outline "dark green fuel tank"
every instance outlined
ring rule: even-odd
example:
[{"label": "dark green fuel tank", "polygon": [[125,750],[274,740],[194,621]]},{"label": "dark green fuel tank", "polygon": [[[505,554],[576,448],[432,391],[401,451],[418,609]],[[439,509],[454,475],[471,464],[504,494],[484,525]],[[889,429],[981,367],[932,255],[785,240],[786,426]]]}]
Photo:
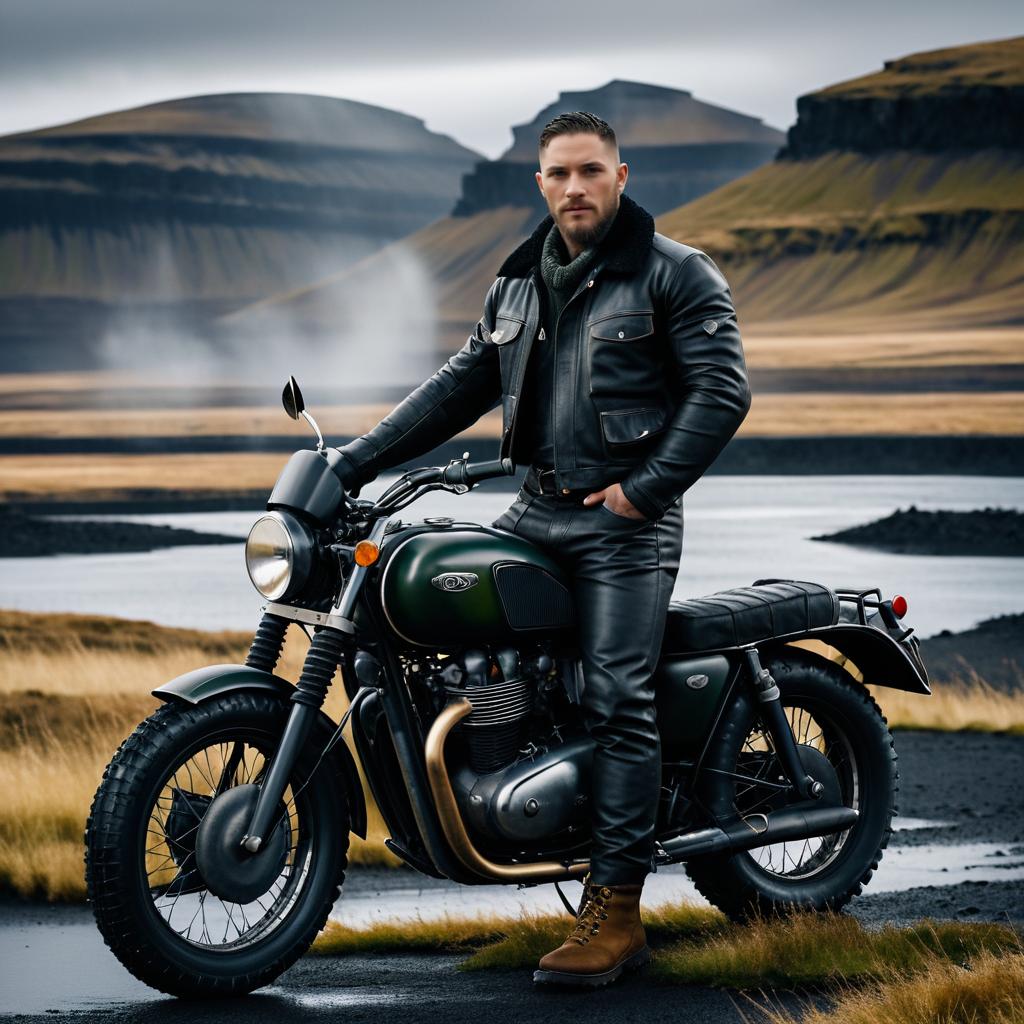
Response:
[{"label": "dark green fuel tank", "polygon": [[507,532],[470,523],[435,524],[413,524],[386,535],[382,550],[380,569],[381,602],[390,628],[406,643],[433,648],[469,644],[501,642],[514,643],[528,637],[542,637],[573,625],[574,613],[570,587],[560,566],[539,548]]}]

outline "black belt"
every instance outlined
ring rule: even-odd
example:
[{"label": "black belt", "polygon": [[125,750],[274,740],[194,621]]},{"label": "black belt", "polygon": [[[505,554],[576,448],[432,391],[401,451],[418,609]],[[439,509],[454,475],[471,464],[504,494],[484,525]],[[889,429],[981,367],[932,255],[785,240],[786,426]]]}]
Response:
[{"label": "black belt", "polygon": [[523,487],[530,493],[536,495],[548,495],[571,501],[578,501],[594,490],[594,488],[556,488],[554,469],[538,470],[532,464],[528,469],[523,481]]}]

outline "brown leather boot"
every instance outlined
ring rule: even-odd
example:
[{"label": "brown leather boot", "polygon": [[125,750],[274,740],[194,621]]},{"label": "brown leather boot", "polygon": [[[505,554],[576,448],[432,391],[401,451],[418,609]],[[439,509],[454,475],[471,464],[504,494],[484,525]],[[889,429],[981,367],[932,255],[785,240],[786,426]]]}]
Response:
[{"label": "brown leather boot", "polygon": [[587,881],[575,926],[562,945],[542,958],[533,977],[534,982],[596,987],[615,981],[625,970],[641,967],[651,959],[639,913],[639,904],[643,885],[596,886]]}]

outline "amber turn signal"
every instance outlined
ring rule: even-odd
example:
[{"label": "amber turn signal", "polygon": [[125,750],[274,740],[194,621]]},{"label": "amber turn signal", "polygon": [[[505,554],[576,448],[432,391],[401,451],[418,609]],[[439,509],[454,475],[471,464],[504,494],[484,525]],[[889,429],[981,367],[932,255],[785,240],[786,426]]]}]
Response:
[{"label": "amber turn signal", "polygon": [[354,552],[354,559],[356,564],[360,566],[369,566],[375,563],[379,557],[380,551],[378,545],[372,541],[362,540],[355,545]]}]

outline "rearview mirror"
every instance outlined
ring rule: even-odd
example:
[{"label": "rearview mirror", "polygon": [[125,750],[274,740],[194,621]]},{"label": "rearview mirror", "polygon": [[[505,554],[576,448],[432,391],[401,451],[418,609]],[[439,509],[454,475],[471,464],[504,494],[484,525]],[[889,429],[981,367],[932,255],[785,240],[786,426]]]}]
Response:
[{"label": "rearview mirror", "polygon": [[294,376],[290,376],[286,385],[283,391],[282,398],[284,409],[291,418],[297,420],[300,416],[304,409],[304,402],[302,394]]}]

